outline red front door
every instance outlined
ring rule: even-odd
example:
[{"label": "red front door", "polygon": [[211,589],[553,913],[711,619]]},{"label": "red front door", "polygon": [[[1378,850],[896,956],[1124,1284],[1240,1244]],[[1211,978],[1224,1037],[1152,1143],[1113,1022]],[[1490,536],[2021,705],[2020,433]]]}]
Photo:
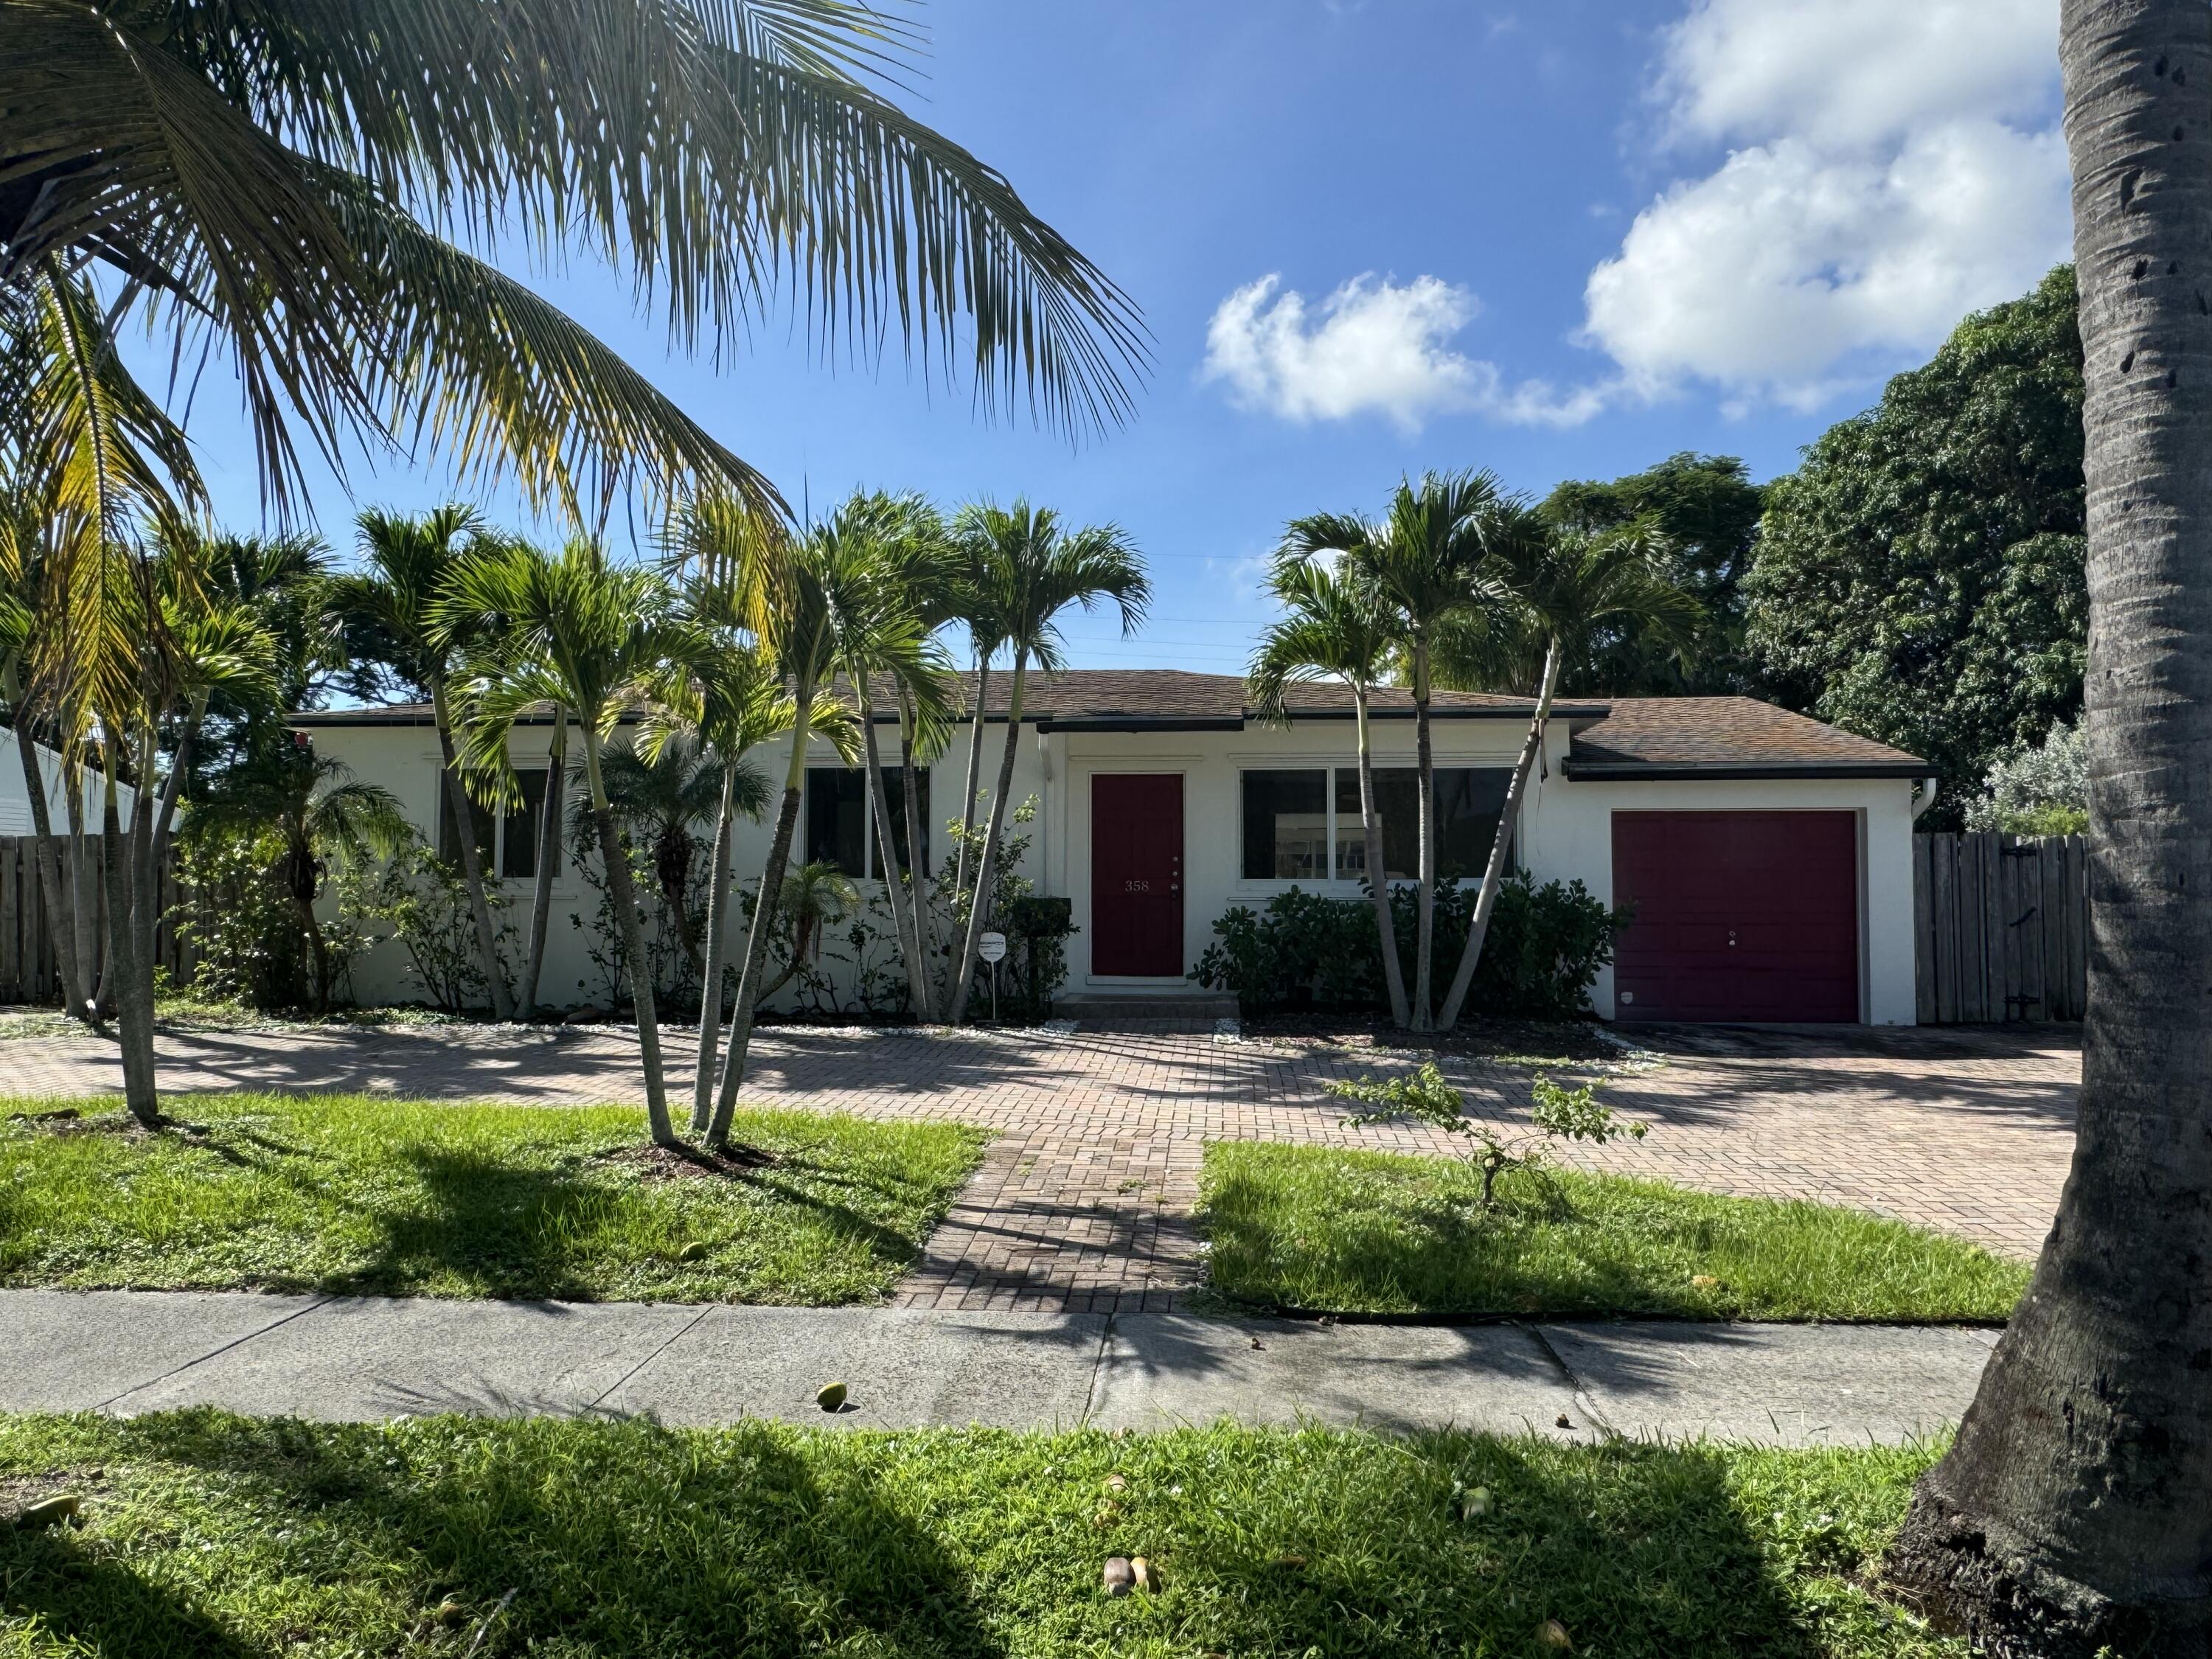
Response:
[{"label": "red front door", "polygon": [[1854,1022],[1859,1018],[1856,819],[1848,812],[1747,811],[1617,811],[1612,816],[1614,902],[1634,906],[1635,918],[1619,940],[1613,969],[1618,1018],[1741,1022]]},{"label": "red front door", "polygon": [[1182,862],[1183,781],[1181,775],[1096,774],[1091,781],[1091,974],[1111,976],[1179,977],[1183,975]]}]

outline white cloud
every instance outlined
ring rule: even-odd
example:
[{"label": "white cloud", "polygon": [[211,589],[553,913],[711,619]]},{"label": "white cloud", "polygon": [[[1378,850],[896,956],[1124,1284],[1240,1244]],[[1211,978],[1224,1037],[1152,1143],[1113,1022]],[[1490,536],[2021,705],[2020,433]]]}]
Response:
[{"label": "white cloud", "polygon": [[2068,252],[2066,158],[2055,125],[2056,0],[1701,0],[1665,35],[1654,87],[1668,142],[1735,145],[1714,172],[1672,185],[1636,217],[1616,256],[1595,268],[1587,284],[1584,338],[1614,357],[1630,386],[1649,394],[1690,379],[1715,382],[1740,402],[1767,397],[1804,407],[1938,342],[1964,313],[2020,294]]},{"label": "white cloud", "polygon": [[1201,380],[1224,382],[1237,404],[1301,422],[1380,413],[1409,433],[1437,415],[1480,410],[1516,422],[1571,425],[1588,418],[1601,404],[1595,394],[1557,394],[1542,381],[1509,386],[1495,365],[1455,352],[1448,343],[1480,311],[1472,292],[1426,274],[1401,285],[1370,273],[1351,278],[1314,307],[1273,274],[1238,288],[1219,304],[1210,322]]}]

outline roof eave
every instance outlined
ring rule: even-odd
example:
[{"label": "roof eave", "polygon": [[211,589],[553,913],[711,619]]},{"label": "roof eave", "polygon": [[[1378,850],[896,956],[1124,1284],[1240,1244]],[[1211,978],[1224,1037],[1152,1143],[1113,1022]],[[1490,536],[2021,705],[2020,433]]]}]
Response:
[{"label": "roof eave", "polygon": [[1597,763],[1569,759],[1562,764],[1562,772],[1569,780],[1580,781],[1777,781],[1829,779],[1839,781],[1916,780],[1939,776],[1938,769],[1928,763],[1911,760],[1892,762],[1704,763]]}]

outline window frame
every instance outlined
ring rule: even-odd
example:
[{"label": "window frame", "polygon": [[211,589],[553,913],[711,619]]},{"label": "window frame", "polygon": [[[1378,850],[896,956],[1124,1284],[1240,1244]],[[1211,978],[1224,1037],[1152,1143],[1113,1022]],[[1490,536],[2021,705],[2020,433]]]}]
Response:
[{"label": "window frame", "polygon": [[[801,807],[801,830],[810,827],[817,774],[847,775],[860,780],[860,867],[856,871],[839,868],[848,879],[883,884],[886,878],[879,869],[905,870],[896,850],[887,866],[880,857],[874,812],[864,766],[807,765]],[[924,858],[926,863],[937,851],[930,827],[930,766],[917,767],[918,793],[922,797]],[[896,814],[903,811],[903,791],[897,769],[886,765],[884,771],[886,803]],[[811,858],[813,849],[809,843],[803,848]]]},{"label": "window frame", "polygon": [[[1358,760],[1292,760],[1284,757],[1255,757],[1237,762],[1237,834],[1233,891],[1247,895],[1275,895],[1299,886],[1333,896],[1358,896],[1363,884],[1362,876],[1339,874],[1340,817],[1337,804],[1337,774],[1349,775],[1356,789]],[[1247,877],[1243,872],[1247,802],[1244,779],[1248,772],[1276,773],[1291,771],[1317,771],[1323,775],[1328,874],[1321,879]],[[1455,760],[1433,768],[1437,774],[1451,771],[1493,771],[1510,775],[1513,764],[1487,765]],[[1517,816],[1504,873],[1510,874],[1516,868],[1520,849]],[[1483,878],[1478,873],[1453,878],[1461,888],[1480,890]],[[1388,763],[1376,763],[1376,770],[1411,769],[1394,757]],[[1409,875],[1389,878],[1395,884],[1411,884],[1417,878]],[[1346,819],[1358,833],[1357,813]]]}]

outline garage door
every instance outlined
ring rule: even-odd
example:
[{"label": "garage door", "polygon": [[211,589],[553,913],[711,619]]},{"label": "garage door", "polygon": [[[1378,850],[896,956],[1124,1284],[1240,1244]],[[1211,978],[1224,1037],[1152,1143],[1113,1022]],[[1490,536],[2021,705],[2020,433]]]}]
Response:
[{"label": "garage door", "polygon": [[1853,1022],[1859,1018],[1857,858],[1855,815],[1840,812],[1615,812],[1612,820],[1614,898],[1635,907],[1635,919],[1619,940],[1615,964],[1616,1009],[1622,1019],[1779,1022]]}]

